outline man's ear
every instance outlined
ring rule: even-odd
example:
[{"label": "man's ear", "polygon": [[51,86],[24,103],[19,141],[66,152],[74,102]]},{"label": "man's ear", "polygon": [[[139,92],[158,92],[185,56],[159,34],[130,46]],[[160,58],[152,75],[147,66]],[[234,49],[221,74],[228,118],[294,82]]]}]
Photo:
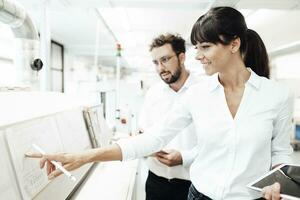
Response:
[{"label": "man's ear", "polygon": [[180,63],[180,65],[183,65],[185,61],[186,58],[185,53],[184,54],[183,52],[178,55],[178,56]]}]

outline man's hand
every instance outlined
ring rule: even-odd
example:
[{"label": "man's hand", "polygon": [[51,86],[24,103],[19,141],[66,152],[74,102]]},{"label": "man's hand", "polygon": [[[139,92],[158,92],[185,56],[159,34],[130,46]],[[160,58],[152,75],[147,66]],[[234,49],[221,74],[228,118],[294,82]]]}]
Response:
[{"label": "man's hand", "polygon": [[275,183],[272,185],[264,187],[262,191],[263,195],[264,198],[268,200],[278,200],[282,199],[280,197],[280,185],[279,183]]},{"label": "man's hand", "polygon": [[33,153],[31,154],[26,154],[25,156],[29,158],[40,158],[40,168],[42,168],[46,165],[47,174],[49,180],[53,179],[58,176],[62,174],[62,172],[53,165],[50,161],[56,161],[60,163],[66,170],[71,171],[76,169],[80,167],[86,163],[84,158],[87,156],[83,154],[85,153],[81,153],[73,154],[67,153],[47,154],[43,155],[39,153]]},{"label": "man's hand", "polygon": [[170,167],[180,165],[183,163],[182,158],[182,157],[179,151],[173,150],[163,150],[165,151],[160,151],[156,153],[155,152],[155,157],[162,163]]}]

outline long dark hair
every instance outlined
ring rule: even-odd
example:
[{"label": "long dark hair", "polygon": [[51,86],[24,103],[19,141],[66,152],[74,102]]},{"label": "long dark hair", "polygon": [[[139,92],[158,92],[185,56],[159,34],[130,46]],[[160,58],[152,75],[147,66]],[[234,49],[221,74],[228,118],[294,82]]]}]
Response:
[{"label": "long dark hair", "polygon": [[240,12],[233,8],[229,7],[215,7],[210,9],[207,13],[203,15],[197,20],[192,29],[191,36],[191,41],[194,46],[199,42],[210,42],[215,44],[220,43],[224,45],[228,45],[233,40],[239,37],[241,41],[240,52],[246,66],[251,68],[254,72],[261,76],[268,78],[270,73],[269,66],[269,61],[265,46],[262,40],[258,34],[254,30],[248,29],[245,20],[243,16]]}]

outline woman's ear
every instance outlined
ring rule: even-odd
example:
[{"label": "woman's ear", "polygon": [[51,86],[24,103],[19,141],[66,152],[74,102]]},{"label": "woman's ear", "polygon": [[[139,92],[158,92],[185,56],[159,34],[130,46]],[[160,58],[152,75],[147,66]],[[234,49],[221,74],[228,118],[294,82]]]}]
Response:
[{"label": "woman's ear", "polygon": [[232,39],[231,46],[231,50],[232,54],[233,54],[239,51],[241,45],[241,41],[239,37],[235,38],[233,41]]}]

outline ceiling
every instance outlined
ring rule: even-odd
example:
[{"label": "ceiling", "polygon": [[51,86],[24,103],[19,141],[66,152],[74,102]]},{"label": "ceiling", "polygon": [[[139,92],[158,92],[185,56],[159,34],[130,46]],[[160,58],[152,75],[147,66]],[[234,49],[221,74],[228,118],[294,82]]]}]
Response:
[{"label": "ceiling", "polygon": [[[300,20],[300,0],[184,0],[76,0],[17,0],[28,12],[32,17],[39,29],[44,21],[42,16],[44,5],[47,9],[48,25],[51,31],[51,36],[54,40],[63,44],[67,52],[81,58],[86,60],[87,65],[93,65],[94,61],[94,56],[98,55],[98,63],[103,66],[115,66],[116,60],[116,43],[119,42],[122,46],[122,66],[139,70],[153,70],[148,50],[148,45],[153,37],[165,32],[180,33],[187,41],[190,47],[189,36],[193,24],[209,7],[223,5],[234,6],[242,11],[245,16],[249,27],[255,29],[263,38],[269,51],[280,48],[282,45],[291,44],[300,40],[300,28],[298,24]],[[188,51],[189,65],[195,65],[193,57],[194,52],[192,48]]]}]

